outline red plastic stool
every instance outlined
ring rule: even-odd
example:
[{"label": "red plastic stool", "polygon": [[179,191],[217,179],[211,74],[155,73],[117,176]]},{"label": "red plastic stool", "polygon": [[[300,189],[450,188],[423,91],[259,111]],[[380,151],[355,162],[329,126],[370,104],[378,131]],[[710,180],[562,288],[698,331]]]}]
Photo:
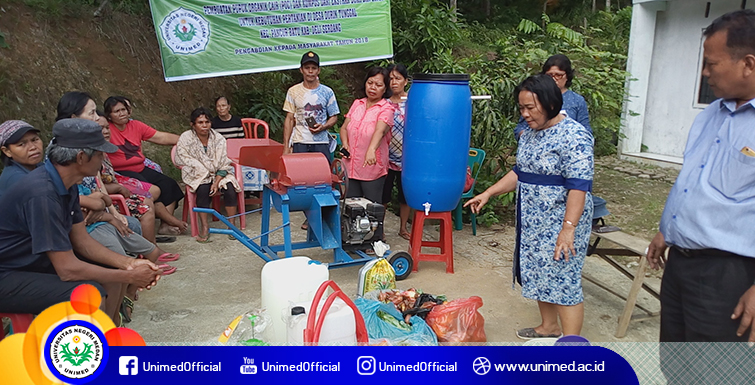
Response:
[{"label": "red plastic stool", "polygon": [[[409,251],[414,261],[412,272],[418,271],[418,265],[420,261],[427,261],[446,262],[446,273],[454,273],[453,264],[453,241],[452,228],[453,228],[451,212],[432,212],[427,215],[420,209],[415,212],[411,234]],[[440,219],[440,234],[439,241],[422,241],[424,221],[427,219]],[[440,249],[440,254],[426,254],[422,253],[422,247],[432,247]]]},{"label": "red plastic stool", "polygon": [[5,337],[5,333],[1,323],[2,318],[9,318],[11,322],[13,333],[26,333],[30,325],[34,318],[33,314],[6,313],[0,313],[0,341]]}]

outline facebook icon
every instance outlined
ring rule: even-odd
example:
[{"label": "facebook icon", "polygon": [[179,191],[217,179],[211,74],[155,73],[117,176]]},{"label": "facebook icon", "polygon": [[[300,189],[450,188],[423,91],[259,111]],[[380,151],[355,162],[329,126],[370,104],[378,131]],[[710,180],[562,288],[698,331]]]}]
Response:
[{"label": "facebook icon", "polygon": [[119,359],[119,375],[134,375],[138,374],[138,357],[134,356],[121,356]]}]

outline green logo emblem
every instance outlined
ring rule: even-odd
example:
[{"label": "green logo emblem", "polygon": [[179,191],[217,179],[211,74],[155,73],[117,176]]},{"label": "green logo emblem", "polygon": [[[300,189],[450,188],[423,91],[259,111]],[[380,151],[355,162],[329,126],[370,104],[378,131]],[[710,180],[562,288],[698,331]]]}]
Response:
[{"label": "green logo emblem", "polygon": [[[83,363],[89,361],[92,357],[93,353],[92,349],[92,344],[83,343],[85,349],[81,350],[75,344],[73,352],[69,350],[69,346],[71,343],[61,344],[61,349],[60,356],[63,360],[69,362],[74,366],[79,366]],[[74,337],[74,343],[79,337]]]},{"label": "green logo emblem", "polygon": [[192,55],[202,52],[206,49],[210,39],[210,24],[201,14],[186,8],[179,7],[168,14],[163,20],[159,27],[160,34],[165,45],[173,54]]},{"label": "green logo emblem", "polygon": [[[190,23],[185,20],[181,20],[182,23],[176,24],[174,31],[174,35],[183,42],[188,42],[192,40],[196,34],[196,30],[193,24]],[[186,26],[188,23],[188,28]]]}]

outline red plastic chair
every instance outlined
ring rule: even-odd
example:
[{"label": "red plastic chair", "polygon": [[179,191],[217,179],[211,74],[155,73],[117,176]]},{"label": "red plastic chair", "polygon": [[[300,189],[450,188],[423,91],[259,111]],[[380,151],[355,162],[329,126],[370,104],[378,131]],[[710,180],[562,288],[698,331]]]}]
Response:
[{"label": "red plastic chair", "polygon": [[[268,123],[263,120],[254,118],[242,118],[242,123],[244,130],[245,138],[249,139],[265,139],[269,138],[269,127]],[[258,128],[261,126],[264,130],[264,136],[261,138],[258,135]]]},{"label": "red plastic chair", "polygon": [[113,203],[117,203],[119,204],[115,206],[122,215],[131,216],[131,215],[128,209],[125,198],[120,194],[109,194],[109,196],[113,202]]},{"label": "red plastic chair", "polygon": [[[192,237],[197,237],[199,233],[197,213],[192,210],[196,205],[196,194],[190,191],[190,188],[187,184],[186,189],[186,196],[183,207],[182,221],[186,222],[189,217],[191,218],[190,222]],[[245,212],[244,192],[242,191],[238,193],[238,212],[241,213]],[[233,165],[236,172],[237,181],[239,182],[240,186],[243,186],[243,177],[240,172],[240,167],[234,163]],[[213,196],[213,208],[220,213],[220,195]],[[241,215],[239,218],[240,229],[245,229],[246,225],[246,220],[245,215]],[[171,150],[171,159],[174,165],[179,169],[183,168],[175,165],[176,146],[173,146]],[[213,216],[212,220],[217,222],[217,219]]]},{"label": "red plastic chair", "polygon": [[34,314],[7,313],[0,313],[0,340],[5,339],[5,332],[2,326],[2,318],[9,318],[11,322],[13,333],[26,333],[30,325],[34,318]]},{"label": "red plastic chair", "polygon": [[[370,342],[364,319],[354,303],[340,288],[334,281],[329,280],[322,283],[318,289],[313,299],[309,314],[307,318],[307,325],[303,332],[303,341],[306,346],[318,345],[323,325],[328,312],[336,298],[342,299],[352,310],[355,316],[356,334],[357,343],[360,345],[366,345]],[[319,304],[324,293],[329,286],[334,290],[327,298],[321,310],[317,311]]]},{"label": "red plastic chair", "polygon": [[[269,124],[263,120],[254,118],[241,118],[244,130],[245,138],[250,139],[269,139]],[[261,198],[250,198],[245,200],[245,205],[261,205]],[[243,174],[241,174],[241,168],[239,165],[236,170],[237,175],[242,175],[240,182],[243,187]],[[260,138],[258,134],[259,132],[259,127],[263,127],[264,136]]]}]

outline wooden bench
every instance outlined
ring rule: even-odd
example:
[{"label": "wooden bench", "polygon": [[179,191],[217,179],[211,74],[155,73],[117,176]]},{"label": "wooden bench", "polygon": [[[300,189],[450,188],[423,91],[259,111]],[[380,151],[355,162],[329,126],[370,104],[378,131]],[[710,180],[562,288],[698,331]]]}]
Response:
[{"label": "wooden bench", "polygon": [[[629,294],[625,296],[603,282],[588,274],[583,272],[583,277],[612,294],[626,300],[623,312],[619,318],[615,336],[622,339],[625,335],[630,321],[645,319],[658,316],[659,312],[654,312],[636,303],[640,289],[643,289],[660,301],[660,292],[644,283],[645,274],[647,267],[646,250],[650,242],[620,231],[606,233],[592,233],[597,237],[588,250],[588,255],[596,254],[633,281]],[[634,273],[630,272],[627,268],[615,261],[611,256],[632,256],[639,257],[638,266]],[[608,240],[621,248],[599,248],[598,245],[601,239]],[[635,306],[647,314],[632,317],[632,315]]]}]

